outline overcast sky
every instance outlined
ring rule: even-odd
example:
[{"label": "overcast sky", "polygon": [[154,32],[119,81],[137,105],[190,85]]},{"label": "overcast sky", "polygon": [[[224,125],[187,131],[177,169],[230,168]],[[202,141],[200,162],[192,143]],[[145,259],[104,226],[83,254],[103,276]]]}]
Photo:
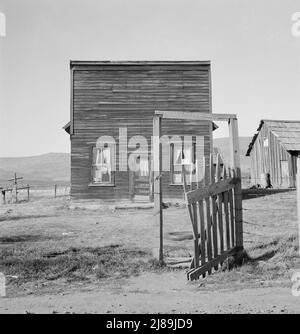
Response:
[{"label": "overcast sky", "polygon": [[[62,130],[62,126],[69,121],[69,60],[212,60],[212,91],[213,113],[237,113],[239,121],[240,136],[253,136],[261,118],[280,119],[300,119],[300,37],[292,36],[292,14],[300,11],[300,0],[112,0],[0,0],[0,11],[6,15],[6,37],[0,37],[0,156],[24,156],[52,152],[70,152],[69,136]],[[220,137],[228,135],[222,126],[214,135]]]}]

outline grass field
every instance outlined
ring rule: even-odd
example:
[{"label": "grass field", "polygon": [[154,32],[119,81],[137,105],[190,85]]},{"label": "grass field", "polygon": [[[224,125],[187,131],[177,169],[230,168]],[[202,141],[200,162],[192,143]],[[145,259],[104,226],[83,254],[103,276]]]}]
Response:
[{"label": "grass field", "polygon": [[[230,298],[237,297],[228,312],[237,312],[244,309],[238,303],[241,294],[249,291],[249,302],[252,296],[251,312],[258,312],[261,308],[261,303],[254,295],[259,289],[268,290],[284,289],[284,296],[290,291],[292,273],[300,269],[298,248],[296,212],[296,191],[274,193],[270,192],[254,192],[245,194],[243,202],[244,216],[244,234],[246,253],[244,265],[230,270],[219,271],[210,276],[195,282],[187,282],[184,269],[172,269],[158,264],[152,257],[154,237],[153,210],[116,210],[106,207],[98,210],[70,209],[68,197],[33,196],[31,201],[0,206],[0,269],[7,277],[7,298],[0,300],[0,311],[6,312],[19,311],[54,311],[63,312],[68,305],[78,312],[92,311],[97,312],[151,312],[151,302],[160,297],[174,299],[173,304],[168,307],[163,303],[152,311],[179,312],[192,312],[199,309],[216,312],[225,295],[221,294],[231,292]],[[186,257],[192,255],[191,227],[186,208],[181,206],[164,209],[164,226],[165,256],[177,256]],[[203,301],[197,300],[178,307],[178,302],[195,293],[204,297]],[[127,299],[121,303],[123,308],[111,307],[108,303],[115,298]],[[266,307],[269,312],[276,312],[277,302],[272,300]],[[290,299],[284,310],[293,312],[295,299]],[[99,293],[102,303],[92,307],[94,298]],[[79,302],[80,298],[86,300],[90,295],[91,300],[85,307]],[[164,296],[169,290],[173,292],[169,297]],[[145,297],[149,301],[149,305],[142,302]],[[45,303],[49,298],[56,303]],[[215,295],[215,291],[220,291],[219,295]],[[203,304],[206,297],[209,302]],[[300,312],[299,307],[294,310]],[[43,307],[38,303],[43,302]]]}]

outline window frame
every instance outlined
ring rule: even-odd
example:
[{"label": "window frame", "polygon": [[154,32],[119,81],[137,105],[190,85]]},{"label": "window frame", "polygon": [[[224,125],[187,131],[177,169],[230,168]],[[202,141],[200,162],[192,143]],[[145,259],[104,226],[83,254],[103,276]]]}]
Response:
[{"label": "window frame", "polygon": [[[94,144],[90,146],[90,160],[89,165],[90,173],[90,177],[88,186],[91,187],[115,187],[115,170],[111,170],[110,181],[108,182],[104,182],[102,181],[98,182],[94,181],[94,179],[93,174],[95,165],[93,163],[93,159],[94,149],[101,149],[103,148],[98,147]],[[111,150],[111,163],[110,161],[111,166],[113,166],[115,162],[115,155],[116,151],[115,144],[113,143],[109,143],[104,146],[104,148],[109,147]]]},{"label": "window frame", "polygon": [[[174,182],[175,169],[174,158],[174,150],[175,144],[179,143],[177,142],[172,142],[170,145],[170,185],[173,186],[183,186],[183,183],[182,172],[180,172],[181,176],[181,181],[177,183]],[[193,139],[191,144],[192,152],[191,151],[192,162],[189,164],[185,164],[183,165],[191,166],[196,163],[196,143],[194,139]],[[184,146],[183,141],[179,142],[182,143],[181,153],[184,153]],[[188,184],[190,184],[190,180],[188,178],[187,183]],[[195,170],[194,169],[193,174],[195,174]]]}]

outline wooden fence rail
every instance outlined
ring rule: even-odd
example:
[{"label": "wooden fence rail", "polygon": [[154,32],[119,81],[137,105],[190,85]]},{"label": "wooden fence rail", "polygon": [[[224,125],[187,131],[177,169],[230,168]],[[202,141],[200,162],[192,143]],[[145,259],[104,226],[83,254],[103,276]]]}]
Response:
[{"label": "wooden fence rail", "polygon": [[242,239],[240,235],[242,228],[237,228],[238,224],[243,224],[239,219],[239,211],[241,207],[239,192],[241,184],[241,179],[237,172],[225,167],[221,167],[219,154],[215,165],[212,154],[208,165],[204,157],[203,168],[203,182],[199,183],[199,163],[196,164],[196,190],[193,189],[193,184],[191,181],[189,191],[186,180],[186,174],[183,169],[183,180],[186,203],[192,224],[194,244],[194,255],[191,267],[187,274],[189,280],[193,280],[211,273],[213,269],[218,270],[219,266],[230,256],[236,255],[242,248],[240,241]]}]

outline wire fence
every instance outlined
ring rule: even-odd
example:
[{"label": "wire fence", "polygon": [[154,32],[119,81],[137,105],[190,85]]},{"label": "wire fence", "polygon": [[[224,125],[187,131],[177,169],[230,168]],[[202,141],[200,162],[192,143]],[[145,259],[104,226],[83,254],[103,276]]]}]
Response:
[{"label": "wire fence", "polygon": [[51,185],[32,185],[18,184],[17,187],[13,186],[9,186],[1,188],[2,198],[2,204],[6,204],[17,203],[45,198],[55,198],[70,197],[70,185],[56,183]]},{"label": "wire fence", "polygon": [[31,190],[34,195],[37,196],[39,195],[44,196],[57,198],[58,197],[69,196],[70,194],[70,185],[61,184],[57,183],[50,186],[41,186],[37,185],[31,186]]}]

